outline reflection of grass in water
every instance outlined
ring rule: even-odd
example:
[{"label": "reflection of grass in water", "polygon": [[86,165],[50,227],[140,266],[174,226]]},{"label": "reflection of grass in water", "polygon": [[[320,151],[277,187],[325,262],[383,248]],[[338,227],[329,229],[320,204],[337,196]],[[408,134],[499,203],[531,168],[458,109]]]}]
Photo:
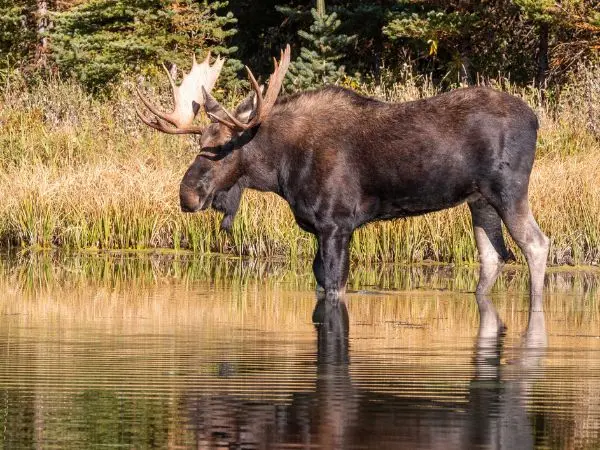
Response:
[{"label": "reflection of grass in water", "polygon": [[[289,288],[304,290],[314,289],[315,283],[311,265],[303,262],[210,256],[200,256],[178,253],[153,254],[149,253],[88,253],[71,255],[58,253],[27,252],[0,259],[0,275],[24,293],[57,286],[98,285],[119,289],[128,289],[132,286],[143,288],[174,281],[186,283],[207,282],[220,287],[243,286],[252,280],[262,280],[269,285],[284,283]],[[445,289],[467,292],[475,291],[479,269],[475,266],[454,266],[433,264],[419,265],[407,265],[376,263],[351,263],[348,285],[349,290],[390,290]],[[595,297],[600,285],[600,271],[550,268],[546,276],[546,291],[551,292],[565,292],[589,295]],[[528,272],[524,266],[507,265],[495,286],[495,291],[527,291]]]},{"label": "reflection of grass in water", "polygon": [[[314,280],[310,266],[284,262],[216,257],[198,257],[180,254],[157,255],[143,254],[95,254],[70,256],[34,252],[0,261],[0,286],[17,305],[27,303],[40,314],[60,311],[72,316],[114,316],[123,319],[158,314],[172,323],[190,323],[196,317],[209,317],[226,322],[248,316],[269,329],[276,329],[279,323],[305,324],[308,311],[314,302]],[[384,264],[363,265],[353,264],[348,287],[350,307],[356,321],[364,320],[385,324],[401,329],[394,322],[394,317],[407,317],[429,324],[441,315],[440,308],[450,312],[451,322],[477,324],[477,310],[472,296],[477,280],[477,270],[473,267],[454,267],[437,265],[407,266]],[[556,314],[585,328],[586,321],[598,321],[599,311],[598,290],[600,275],[594,271],[552,272],[547,275],[547,304],[551,303],[548,314]],[[527,271],[513,265],[507,268],[497,284],[494,301],[512,320],[527,309]]]}]

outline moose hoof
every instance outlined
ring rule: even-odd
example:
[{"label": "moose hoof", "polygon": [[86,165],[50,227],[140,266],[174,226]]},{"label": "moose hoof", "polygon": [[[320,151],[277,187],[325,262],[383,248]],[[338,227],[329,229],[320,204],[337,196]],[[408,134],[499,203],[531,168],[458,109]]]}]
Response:
[{"label": "moose hoof", "polygon": [[317,286],[315,292],[316,293],[316,297],[318,301],[325,300],[326,298],[326,292],[324,288],[322,286],[318,285]]},{"label": "moose hoof", "polygon": [[344,291],[340,290],[327,290],[325,294],[326,299],[329,301],[336,301],[343,297]]}]

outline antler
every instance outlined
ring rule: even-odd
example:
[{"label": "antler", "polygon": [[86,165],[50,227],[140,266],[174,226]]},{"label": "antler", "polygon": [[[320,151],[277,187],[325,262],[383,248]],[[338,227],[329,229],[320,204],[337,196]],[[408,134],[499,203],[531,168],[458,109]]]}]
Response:
[{"label": "antler", "polygon": [[[148,109],[157,118],[147,119],[136,106],[136,112],[139,118],[147,125],[159,131],[171,134],[201,134],[205,128],[191,125],[201,106],[205,103],[206,99],[204,92],[209,93],[213,89],[224,63],[224,59],[219,57],[211,67],[210,63],[210,51],[205,60],[198,64],[194,54],[192,68],[185,76],[178,87],[169,70],[163,65],[171,86],[174,100],[174,108],[172,112],[166,113],[161,111],[150,102],[137,87],[137,92],[141,100]],[[171,127],[164,122],[170,123]]]},{"label": "antler", "polygon": [[[263,98],[262,91],[251,70],[246,65],[246,68],[252,88],[255,92],[257,101],[254,115],[247,124],[240,121],[226,109],[222,107],[221,108],[229,120],[222,118],[217,115],[210,113],[207,114],[212,118],[231,128],[236,128],[242,130],[247,130],[252,128],[264,121],[269,115],[277,99],[290,63],[290,55],[291,51],[289,43],[283,52],[282,50],[279,63],[274,58],[274,70],[269,79],[269,83],[267,91]],[[210,94],[206,91],[206,97]]]}]

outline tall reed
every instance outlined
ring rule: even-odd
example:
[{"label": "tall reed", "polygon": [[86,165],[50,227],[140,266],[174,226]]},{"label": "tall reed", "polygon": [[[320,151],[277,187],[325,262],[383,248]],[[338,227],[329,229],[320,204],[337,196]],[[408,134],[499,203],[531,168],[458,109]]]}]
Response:
[{"label": "tall reed", "polygon": [[[130,82],[117,87],[110,99],[94,99],[73,82],[54,79],[31,89],[15,76],[7,78],[0,99],[0,240],[4,245],[30,248],[101,249],[185,249],[202,253],[215,252],[243,255],[300,259],[312,257],[315,245],[312,236],[298,230],[285,202],[272,194],[246,192],[231,236],[219,232],[220,215],[210,211],[192,215],[180,213],[178,203],[178,182],[197,151],[197,142],[192,138],[165,136],[140,124],[134,114],[134,99]],[[585,76],[573,81],[554,102],[552,109],[539,106],[539,93],[534,90],[517,89],[502,80],[492,81],[497,87],[521,96],[537,110],[541,121],[538,155],[531,180],[530,196],[533,210],[541,226],[552,239],[551,264],[598,264],[600,260],[600,160],[598,114],[600,99],[600,68],[588,68]],[[352,258],[363,263],[375,261],[411,262],[424,260],[457,263],[470,263],[477,260],[467,207],[461,207],[417,218],[374,223],[357,231],[352,242]],[[386,79],[359,88],[362,92],[392,101],[404,101],[434,94],[436,89],[426,81],[408,77],[401,82],[393,83]],[[520,262],[523,257],[511,241],[510,246]],[[239,98],[233,94],[225,100],[233,105]]]}]

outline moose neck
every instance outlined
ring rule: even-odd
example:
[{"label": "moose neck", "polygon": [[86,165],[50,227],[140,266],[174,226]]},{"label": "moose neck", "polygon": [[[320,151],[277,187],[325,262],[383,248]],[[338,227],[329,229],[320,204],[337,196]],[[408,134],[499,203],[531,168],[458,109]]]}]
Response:
[{"label": "moose neck", "polygon": [[260,127],[253,139],[241,148],[242,156],[242,176],[241,183],[246,187],[265,192],[273,192],[279,194],[281,189],[279,183],[280,178],[279,173],[281,167],[282,153],[283,146],[279,140],[274,139],[272,127],[267,122]]}]

